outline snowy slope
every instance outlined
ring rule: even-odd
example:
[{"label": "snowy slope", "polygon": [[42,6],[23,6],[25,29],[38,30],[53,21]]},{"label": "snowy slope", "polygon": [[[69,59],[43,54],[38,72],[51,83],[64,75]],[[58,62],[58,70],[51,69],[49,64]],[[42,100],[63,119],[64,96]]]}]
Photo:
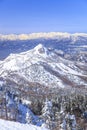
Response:
[{"label": "snowy slope", "polygon": [[26,52],[25,52],[18,54],[12,54],[5,59],[5,60],[0,62],[0,77],[4,77],[2,78],[7,79],[9,78],[12,82],[13,81],[17,83],[22,82],[22,80],[20,82],[19,79],[22,79],[23,79],[28,82],[32,82],[36,83],[36,82],[41,84],[45,86],[55,87],[59,87],[63,88],[67,86],[74,86],[83,85],[87,85],[87,81],[85,80],[87,77],[87,73],[86,69],[84,72],[84,68],[86,68],[87,66],[85,63],[76,62],[67,60],[59,56],[52,51],[53,52],[51,52],[41,44],[40,44],[33,49]]},{"label": "snowy slope", "polygon": [[30,125],[26,124],[21,124],[16,122],[8,121],[7,121],[0,119],[0,130],[48,130],[46,128],[42,126],[43,127],[39,127],[29,124]]}]

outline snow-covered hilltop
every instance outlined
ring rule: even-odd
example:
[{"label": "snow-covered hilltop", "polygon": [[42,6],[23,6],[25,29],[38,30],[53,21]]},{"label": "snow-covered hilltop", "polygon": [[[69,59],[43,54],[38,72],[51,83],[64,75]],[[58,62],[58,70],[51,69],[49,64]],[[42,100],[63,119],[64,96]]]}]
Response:
[{"label": "snow-covered hilltop", "polygon": [[22,84],[22,80],[19,79],[23,79],[26,82],[38,83],[44,86],[55,87],[63,88],[67,87],[71,87],[84,86],[86,87],[87,83],[86,79],[87,77],[87,70],[85,69],[87,66],[87,64],[78,62],[70,61],[63,58],[53,51],[48,50],[48,49],[41,44],[40,44],[35,47],[35,48],[25,52],[23,52],[19,54],[12,54],[7,57],[4,61],[0,61],[0,78],[1,76],[4,80],[8,80],[8,79],[18,84]]}]

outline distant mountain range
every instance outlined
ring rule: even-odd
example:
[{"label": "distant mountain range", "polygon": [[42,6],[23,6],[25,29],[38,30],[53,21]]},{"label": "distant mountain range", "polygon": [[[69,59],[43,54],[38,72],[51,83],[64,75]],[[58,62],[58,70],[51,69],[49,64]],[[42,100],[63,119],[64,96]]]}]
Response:
[{"label": "distant mountain range", "polygon": [[0,79],[3,79],[5,83],[6,82],[8,81],[12,83],[12,82],[20,86],[20,85],[24,85],[29,84],[31,83],[35,85],[38,84],[41,86],[52,88],[67,88],[74,87],[78,88],[82,87],[83,88],[87,88],[87,64],[78,61],[72,60],[72,61],[68,59],[64,58],[62,51],[57,52],[58,50],[47,48],[42,45],[43,44],[38,44],[37,46],[32,49],[25,52],[22,52],[18,54],[10,54],[7,58],[2,61],[0,61]]},{"label": "distant mountain range", "polygon": [[38,33],[24,34],[15,35],[17,34],[10,34],[6,35],[0,34],[0,40],[24,40],[39,39],[57,39],[59,41],[64,40],[68,41],[69,40],[73,42],[76,42],[80,40],[84,41],[87,40],[87,34],[85,33],[76,33],[72,34],[68,33],[54,32],[51,32],[47,33]]},{"label": "distant mountain range", "polygon": [[65,58],[69,60],[76,61],[87,62],[87,34],[83,33],[77,33],[73,34],[65,33],[53,32],[49,32],[51,33],[40,33],[24,34],[17,35],[13,34],[5,35],[0,34],[0,60],[2,60],[8,56],[9,54],[14,53],[20,53],[32,49],[40,43],[46,47],[50,51],[55,51],[59,56],[59,54]]}]

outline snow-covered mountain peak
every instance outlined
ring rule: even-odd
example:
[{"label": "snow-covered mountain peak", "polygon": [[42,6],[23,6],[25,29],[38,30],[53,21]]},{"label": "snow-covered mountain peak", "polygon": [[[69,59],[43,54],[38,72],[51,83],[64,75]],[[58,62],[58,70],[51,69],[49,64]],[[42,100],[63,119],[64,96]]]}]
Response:
[{"label": "snow-covered mountain peak", "polygon": [[23,52],[19,54],[10,54],[5,60],[0,62],[0,68],[2,65],[3,70],[6,70],[17,71],[24,68],[29,67],[29,66],[34,64],[38,64],[39,61],[42,61],[48,57],[49,57],[49,50],[48,52],[47,48],[45,48],[42,44],[38,44],[34,49],[24,52]]},{"label": "snow-covered mountain peak", "polygon": [[34,48],[36,50],[41,49],[45,48],[44,47],[41,43],[39,44]]},{"label": "snow-covered mountain peak", "polygon": [[47,48],[45,48],[42,44],[38,44],[34,49],[35,53],[38,54],[47,56],[48,55],[48,51]]},{"label": "snow-covered mountain peak", "polygon": [[[24,52],[23,52],[19,54],[12,54],[5,59],[5,60],[0,62],[0,77],[6,78],[5,79],[9,77],[11,81],[18,82],[19,84],[19,79],[22,78],[25,80],[25,79],[30,82],[36,82],[41,84],[45,86],[55,87],[59,87],[63,88],[66,87],[66,83],[68,87],[69,86],[84,85],[86,85],[87,83],[85,79],[86,77],[87,79],[86,73],[84,70],[84,66],[86,65],[80,65],[80,63],[76,63],[72,61],[67,60],[60,56],[54,53],[56,52],[53,51],[51,52],[41,44],[38,44],[34,49]],[[83,77],[83,79],[80,78]],[[13,74],[13,79],[12,77]],[[22,82],[21,80],[20,82]]]}]

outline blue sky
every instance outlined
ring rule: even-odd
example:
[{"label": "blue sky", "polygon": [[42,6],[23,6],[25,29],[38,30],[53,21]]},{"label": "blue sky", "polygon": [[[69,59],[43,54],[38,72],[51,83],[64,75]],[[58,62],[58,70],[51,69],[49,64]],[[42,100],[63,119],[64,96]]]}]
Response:
[{"label": "blue sky", "polygon": [[9,33],[24,33],[43,32],[51,32],[55,31],[64,32],[68,32],[72,33],[77,32],[87,32],[87,0],[0,0],[0,33],[8,34]]}]

